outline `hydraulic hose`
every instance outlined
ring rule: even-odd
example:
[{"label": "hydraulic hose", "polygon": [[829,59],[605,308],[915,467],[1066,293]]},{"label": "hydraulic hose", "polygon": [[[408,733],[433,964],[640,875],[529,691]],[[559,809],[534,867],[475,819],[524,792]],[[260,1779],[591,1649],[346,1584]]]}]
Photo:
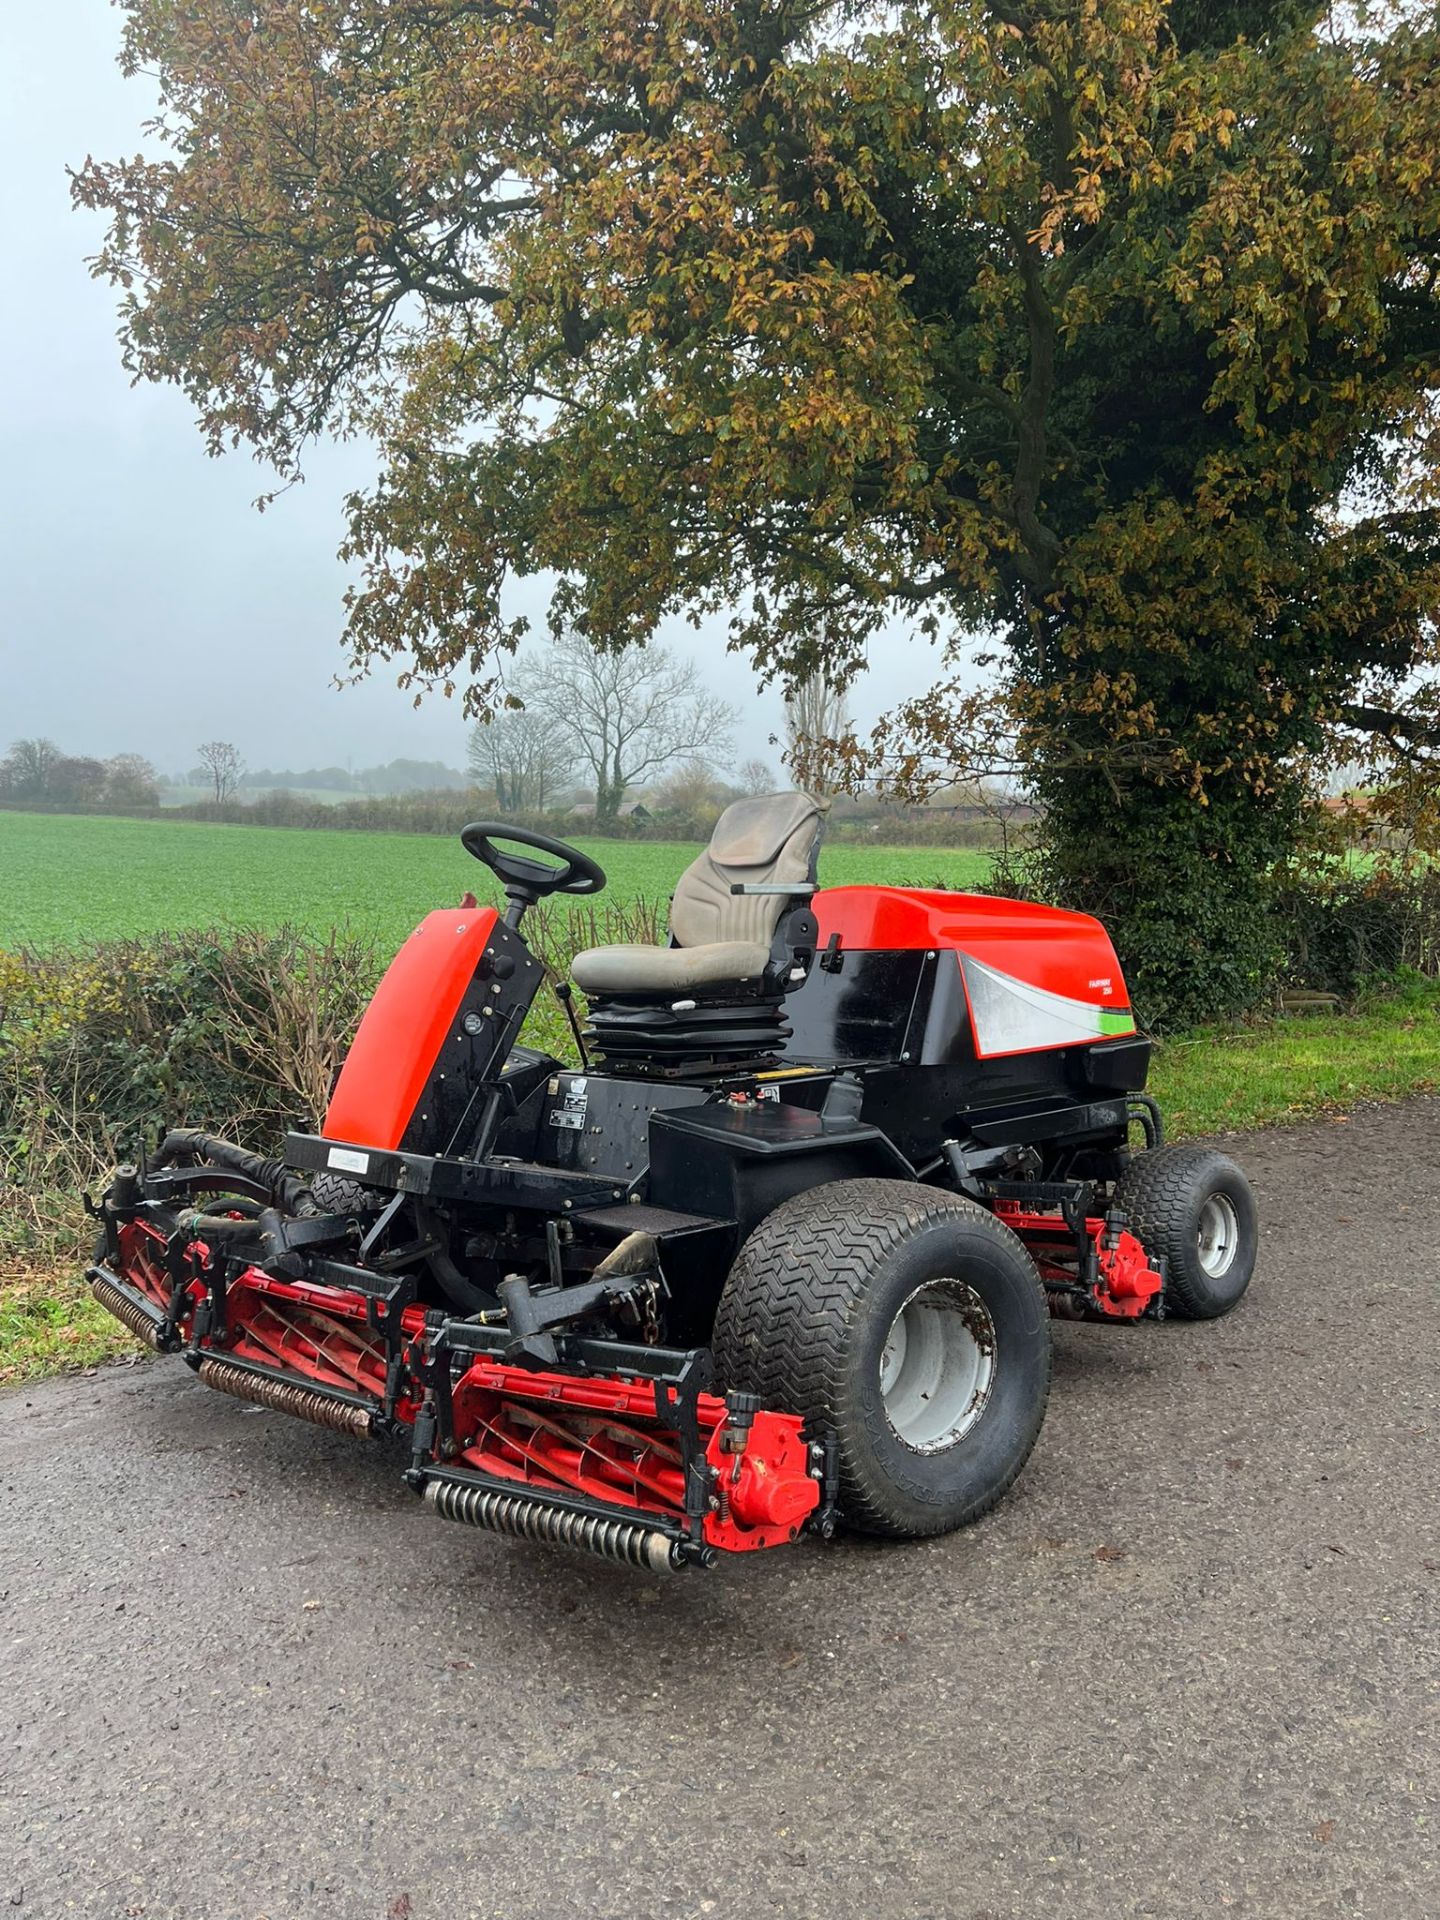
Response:
[{"label": "hydraulic hose", "polygon": [[207,1163],[241,1175],[268,1190],[277,1209],[294,1217],[315,1217],[323,1212],[304,1182],[279,1159],[267,1159],[220,1138],[197,1129],[177,1129],[166,1133],[152,1166],[170,1166],[185,1155],[192,1155]]},{"label": "hydraulic hose", "polygon": [[[160,1168],[190,1155],[216,1167],[244,1177],[269,1191],[274,1206],[253,1212],[249,1204],[239,1209],[249,1217],[232,1220],[198,1206],[181,1212],[176,1220],[183,1231],[201,1233],[208,1241],[258,1242],[271,1259],[287,1251],[282,1215],[294,1218],[317,1217],[325,1212],[302,1181],[278,1159],[266,1159],[201,1130],[179,1129],[167,1132],[151,1165]],[[466,1314],[498,1308],[497,1298],[467,1278],[449,1254],[445,1226],[417,1202],[414,1208],[421,1231],[432,1237],[427,1259],[433,1277],[453,1307]]]},{"label": "hydraulic hose", "polygon": [[193,1209],[184,1209],[176,1215],[177,1226],[182,1233],[198,1235],[213,1245],[217,1243],[236,1243],[252,1249],[258,1245],[265,1262],[280,1259],[290,1252],[283,1216],[275,1208],[263,1208],[253,1217],[234,1219]]}]

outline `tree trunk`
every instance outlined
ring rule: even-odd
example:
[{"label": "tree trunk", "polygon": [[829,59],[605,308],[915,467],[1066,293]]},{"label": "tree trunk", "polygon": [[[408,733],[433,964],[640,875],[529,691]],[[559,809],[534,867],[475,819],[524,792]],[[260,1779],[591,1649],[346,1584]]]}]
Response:
[{"label": "tree trunk", "polygon": [[624,782],[618,762],[606,768],[597,783],[596,802],[596,823],[612,824],[617,820],[624,795]]}]

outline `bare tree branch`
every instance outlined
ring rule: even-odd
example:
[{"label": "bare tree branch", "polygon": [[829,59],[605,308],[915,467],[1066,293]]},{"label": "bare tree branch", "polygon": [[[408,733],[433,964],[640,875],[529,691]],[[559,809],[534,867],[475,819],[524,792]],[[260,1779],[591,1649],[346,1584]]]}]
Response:
[{"label": "bare tree branch", "polygon": [[728,753],[735,712],[705,687],[695,662],[678,660],[661,648],[632,648],[620,653],[599,649],[573,628],[560,636],[536,660],[524,682],[526,707],[565,741],[593,777],[598,821],[614,820],[628,788],[646,776],[699,757],[713,758]]}]

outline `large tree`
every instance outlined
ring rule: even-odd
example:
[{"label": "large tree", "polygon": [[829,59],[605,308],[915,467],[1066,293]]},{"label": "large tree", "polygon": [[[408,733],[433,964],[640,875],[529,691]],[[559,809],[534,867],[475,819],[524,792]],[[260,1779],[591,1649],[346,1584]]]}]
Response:
[{"label": "large tree", "polygon": [[23,798],[39,798],[47,796],[51,791],[56,771],[65,758],[57,744],[48,738],[36,737],[15,740],[0,764],[0,788]]},{"label": "large tree", "polygon": [[473,727],[468,752],[469,769],[477,785],[492,787],[501,813],[539,813],[555,806],[567,782],[574,784],[573,763],[563,737],[542,714],[526,709],[503,708]]},{"label": "large tree", "polygon": [[526,666],[521,685],[526,708],[569,752],[571,766],[588,774],[594,790],[597,822],[613,822],[630,786],[701,760],[728,755],[734,712],[706,686],[694,660],[676,658],[663,648],[635,646],[617,652],[598,647],[573,628],[562,633]]},{"label": "large tree", "polygon": [[159,806],[159,779],[153,764],[141,755],[133,753],[120,753],[105,762],[107,803],[113,806],[151,808]]},{"label": "large tree", "polygon": [[504,591],[515,575],[554,573],[556,618],[619,650],[678,610],[735,609],[735,641],[791,686],[819,668],[841,685],[885,622],[903,616],[950,647],[966,629],[994,636],[994,668],[983,701],[960,676],[884,728],[872,758],[909,785],[1010,759],[1049,806],[1051,884],[1110,910],[1154,1012],[1206,1011],[1251,993],[1268,956],[1264,876],[1293,844],[1313,758],[1363,743],[1428,772],[1440,728],[1402,693],[1432,656],[1440,565],[1434,389],[1440,362],[1440,43],[1431,6],[1379,5],[1327,13],[1313,0],[955,0],[929,6],[832,0],[314,0],[127,0],[126,63],[160,77],[157,154],[80,172],[76,195],[112,216],[99,267],[124,288],[124,350],[132,371],[184,385],[213,448],[249,441],[287,474],[315,433],[364,429],[382,449],[378,483],[352,502],[347,554],[363,570],[347,627],[355,670],[392,658],[415,688],[462,681],[472,707],[495,696],[497,657],[521,636]]}]

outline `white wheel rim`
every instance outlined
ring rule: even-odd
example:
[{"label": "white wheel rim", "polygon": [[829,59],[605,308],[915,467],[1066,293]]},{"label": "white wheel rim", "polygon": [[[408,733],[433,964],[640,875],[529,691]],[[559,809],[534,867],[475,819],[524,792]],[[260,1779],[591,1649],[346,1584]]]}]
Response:
[{"label": "white wheel rim", "polygon": [[976,1424],[988,1399],[995,1371],[995,1330],[989,1312],[975,1291],[959,1280],[944,1278],[924,1283],[905,1300],[890,1326],[879,1361],[879,1383],[885,1414],[898,1439],[915,1452],[930,1454],[957,1444]]},{"label": "white wheel rim", "polygon": [[1197,1250],[1200,1267],[1212,1279],[1223,1277],[1229,1270],[1237,1257],[1239,1239],[1239,1221],[1235,1205],[1227,1194],[1216,1192],[1207,1197],[1201,1208],[1197,1228]]}]

